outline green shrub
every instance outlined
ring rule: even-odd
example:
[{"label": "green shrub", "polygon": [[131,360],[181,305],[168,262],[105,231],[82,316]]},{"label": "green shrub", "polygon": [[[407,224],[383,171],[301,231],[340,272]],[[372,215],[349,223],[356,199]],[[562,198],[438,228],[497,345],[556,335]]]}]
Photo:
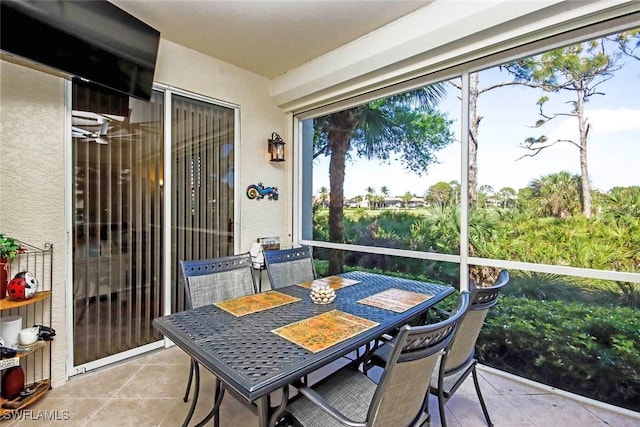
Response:
[{"label": "green shrub", "polygon": [[638,310],[626,307],[599,307],[561,301],[539,301],[503,296],[489,314],[478,341],[478,356],[481,363],[551,386],[628,409],[640,411],[640,318]]},{"label": "green shrub", "polygon": [[577,278],[555,274],[521,271],[517,271],[517,275],[512,272],[509,286],[504,289],[502,294],[517,297],[548,301],[563,301],[603,306],[613,306],[618,305],[619,295],[618,289],[612,286],[609,281],[599,281],[591,279]]}]

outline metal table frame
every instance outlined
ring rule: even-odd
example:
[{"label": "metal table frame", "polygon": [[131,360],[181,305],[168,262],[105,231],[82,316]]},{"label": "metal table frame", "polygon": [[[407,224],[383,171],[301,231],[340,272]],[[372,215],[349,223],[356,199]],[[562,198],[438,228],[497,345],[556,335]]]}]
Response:
[{"label": "metal table frame", "polygon": [[[288,385],[308,374],[366,345],[382,335],[406,323],[412,318],[423,313],[455,291],[453,287],[363,272],[351,272],[340,275],[346,278],[359,280],[359,283],[337,290],[337,296],[333,304],[319,305],[311,303],[308,289],[295,285],[277,290],[290,295],[300,297],[300,301],[240,317],[236,317],[213,305],[193,309],[153,319],[153,325],[164,335],[215,375],[228,389],[251,405],[259,418],[259,427],[273,425],[285,406],[288,393]],[[336,309],[378,322],[378,326],[316,353],[311,352],[271,332],[273,329],[329,311]],[[434,295],[430,299],[404,312],[399,313],[358,303],[358,300],[390,288],[395,288]],[[269,394],[279,389],[283,390],[283,401],[279,407],[271,408]]]}]

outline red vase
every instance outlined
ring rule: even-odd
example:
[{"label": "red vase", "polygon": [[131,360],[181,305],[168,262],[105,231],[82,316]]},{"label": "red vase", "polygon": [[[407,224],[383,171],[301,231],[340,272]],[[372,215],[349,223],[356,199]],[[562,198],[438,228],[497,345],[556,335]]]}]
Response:
[{"label": "red vase", "polygon": [[0,258],[0,299],[4,299],[7,294],[8,278],[8,262],[6,258]]}]

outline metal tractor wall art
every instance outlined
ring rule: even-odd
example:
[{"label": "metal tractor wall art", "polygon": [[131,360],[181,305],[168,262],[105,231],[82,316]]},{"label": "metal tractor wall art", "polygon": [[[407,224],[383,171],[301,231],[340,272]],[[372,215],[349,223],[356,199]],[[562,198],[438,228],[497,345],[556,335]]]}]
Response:
[{"label": "metal tractor wall art", "polygon": [[278,187],[265,187],[261,182],[257,184],[252,184],[247,187],[246,195],[250,199],[263,200],[265,197],[269,200],[278,200]]}]

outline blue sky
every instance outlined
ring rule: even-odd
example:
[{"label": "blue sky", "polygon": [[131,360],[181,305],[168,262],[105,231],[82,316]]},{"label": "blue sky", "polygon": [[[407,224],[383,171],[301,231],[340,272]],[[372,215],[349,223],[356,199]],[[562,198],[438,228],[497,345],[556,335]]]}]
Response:
[{"label": "blue sky", "polygon": [[[559,117],[546,124],[541,130],[529,127],[539,118],[536,102],[543,93],[539,90],[520,86],[511,86],[486,92],[478,98],[478,113],[483,116],[479,131],[478,168],[479,185],[491,185],[496,191],[503,187],[524,188],[535,178],[564,170],[577,174],[580,170],[578,149],[568,143],[559,143],[535,156],[517,160],[528,152],[518,145],[527,137],[545,135],[550,139],[577,139],[577,119],[567,117]],[[606,191],[615,186],[640,185],[640,61],[623,56],[624,65],[613,78],[597,88],[606,95],[593,95],[586,107],[590,128],[588,150],[589,174],[593,188]],[[393,195],[401,195],[408,191],[422,196],[431,185],[441,181],[460,181],[460,143],[456,142],[438,153],[439,164],[430,167],[428,173],[421,177],[404,169],[397,161],[387,166],[376,160],[370,161],[359,159],[346,165],[345,196],[364,195],[369,185],[379,192],[382,186],[387,186]],[[449,86],[447,99],[440,106],[455,121],[453,128],[459,141],[459,102],[456,98],[456,90]],[[328,173],[328,159],[324,158],[314,163],[313,188],[317,193],[322,185],[329,188]],[[565,94],[550,94],[548,112],[567,112],[570,107],[565,103],[571,98]],[[480,72],[480,88],[492,81],[507,81],[510,77],[494,68]]]}]

